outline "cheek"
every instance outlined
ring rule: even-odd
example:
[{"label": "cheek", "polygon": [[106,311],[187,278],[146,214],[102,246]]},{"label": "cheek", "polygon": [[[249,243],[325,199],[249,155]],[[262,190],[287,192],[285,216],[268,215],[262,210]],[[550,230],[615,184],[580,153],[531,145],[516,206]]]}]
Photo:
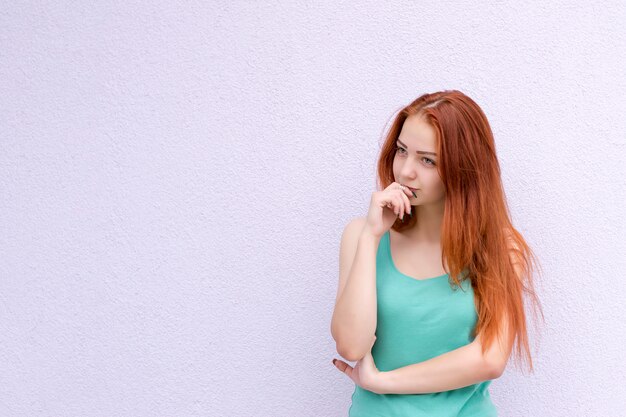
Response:
[{"label": "cheek", "polygon": [[437,174],[436,173],[432,175],[429,175],[426,181],[426,186],[436,194],[440,194],[444,192],[445,188],[443,183]]},{"label": "cheek", "polygon": [[392,167],[393,173],[395,178],[398,178],[399,174],[401,170],[401,164],[397,161],[397,157],[396,159],[394,159]]},{"label": "cheek", "polygon": [[442,181],[438,178],[436,187],[440,195],[444,195],[445,193],[445,187]]}]

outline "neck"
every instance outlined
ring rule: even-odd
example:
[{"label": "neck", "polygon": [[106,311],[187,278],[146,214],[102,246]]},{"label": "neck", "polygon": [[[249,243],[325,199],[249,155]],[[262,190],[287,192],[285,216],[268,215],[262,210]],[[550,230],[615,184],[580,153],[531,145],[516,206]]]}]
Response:
[{"label": "neck", "polygon": [[415,214],[417,217],[417,225],[407,230],[403,231],[404,235],[413,240],[426,243],[433,243],[440,244],[441,240],[441,227],[443,222],[444,202],[430,205],[419,205],[415,206]]}]

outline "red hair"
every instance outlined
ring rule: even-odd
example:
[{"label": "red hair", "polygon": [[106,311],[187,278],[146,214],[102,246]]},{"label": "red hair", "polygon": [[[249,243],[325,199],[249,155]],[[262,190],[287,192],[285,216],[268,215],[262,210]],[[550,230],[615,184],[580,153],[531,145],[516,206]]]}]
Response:
[{"label": "red hair", "polygon": [[[485,114],[471,98],[456,90],[448,90],[421,96],[399,111],[386,135],[378,162],[377,186],[382,190],[394,181],[393,166],[396,143],[404,122],[410,116],[421,115],[436,131],[438,162],[437,170],[445,187],[446,197],[441,236],[442,244],[442,258],[448,266],[451,279],[456,286],[460,285],[459,276],[464,273],[461,280],[470,279],[476,299],[478,318],[473,337],[480,334],[484,354],[496,337],[500,338],[499,319],[505,317],[516,341],[515,358],[521,358],[524,352],[532,373],[533,367],[528,340],[523,292],[530,296],[541,311],[541,306],[533,287],[533,272],[539,264],[535,255],[520,233],[513,227],[503,188],[493,135]],[[391,228],[398,231],[412,227],[419,221],[413,206],[411,216],[403,222],[399,218]]]}]

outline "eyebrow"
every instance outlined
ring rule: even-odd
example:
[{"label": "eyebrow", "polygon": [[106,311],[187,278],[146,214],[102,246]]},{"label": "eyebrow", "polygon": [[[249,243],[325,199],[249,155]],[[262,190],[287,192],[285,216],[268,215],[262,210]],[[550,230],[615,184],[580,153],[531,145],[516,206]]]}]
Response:
[{"label": "eyebrow", "polygon": [[[417,150],[416,152],[417,154],[421,154],[437,156],[437,154],[433,152],[421,151]],[[397,138],[397,142],[401,144],[402,146],[407,147],[407,145],[403,143],[403,142],[398,139]]]}]

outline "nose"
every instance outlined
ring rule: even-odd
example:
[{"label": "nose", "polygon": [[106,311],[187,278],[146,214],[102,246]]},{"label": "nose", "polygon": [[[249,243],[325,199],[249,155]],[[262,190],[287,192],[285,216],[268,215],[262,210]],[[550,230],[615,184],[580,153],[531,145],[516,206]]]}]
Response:
[{"label": "nose", "polygon": [[413,165],[414,164],[408,163],[406,163],[402,166],[401,171],[401,178],[406,179],[405,183],[406,182],[413,182],[416,177],[416,170]]}]

